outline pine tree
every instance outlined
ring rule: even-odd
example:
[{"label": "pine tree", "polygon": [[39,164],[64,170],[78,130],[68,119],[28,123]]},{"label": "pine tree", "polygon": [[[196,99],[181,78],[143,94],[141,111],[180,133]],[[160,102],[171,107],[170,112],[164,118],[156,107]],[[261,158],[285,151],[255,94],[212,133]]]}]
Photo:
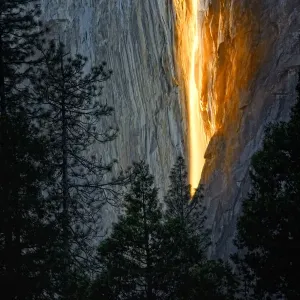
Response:
[{"label": "pine tree", "polygon": [[238,289],[238,282],[236,277],[233,273],[232,268],[229,263],[225,263],[221,260],[207,260],[200,263],[190,270],[190,274],[189,279],[190,279],[185,287],[188,292],[186,296],[181,299],[189,299],[194,300],[198,299],[217,300],[231,300],[238,299],[237,295]]},{"label": "pine tree", "polygon": [[125,215],[114,225],[111,235],[106,240],[101,243],[99,250],[99,258],[102,268],[102,274],[94,285],[94,298],[99,297],[101,293],[105,299],[163,299],[164,292],[161,288],[161,265],[163,253],[161,252],[162,246],[162,221],[161,206],[158,201],[157,194],[157,190],[153,185],[153,178],[149,173],[148,167],[143,163],[136,163],[133,168],[130,180],[130,189],[128,193],[125,197]]},{"label": "pine tree", "polygon": [[54,253],[57,248],[57,241],[58,229],[54,222],[53,202],[46,202],[45,195],[46,187],[52,178],[52,172],[47,160],[48,154],[48,148],[45,140],[41,139],[25,113],[28,99],[27,77],[37,60],[33,59],[35,44],[42,34],[38,20],[39,13],[37,1],[15,0],[2,0],[0,4],[0,158],[1,162],[0,179],[0,278],[2,285],[2,299],[41,299],[53,292],[52,285],[55,272],[53,267],[56,263]]},{"label": "pine tree", "polygon": [[52,162],[56,168],[55,176],[56,180],[55,192],[57,197],[61,199],[61,225],[63,230],[66,258],[65,264],[68,271],[65,276],[63,289],[71,276],[69,272],[77,273],[85,264],[91,264],[87,267],[92,268],[93,249],[92,245],[99,232],[97,227],[101,222],[101,210],[104,204],[115,201],[117,194],[114,187],[124,183],[124,176],[108,180],[108,176],[112,169],[114,162],[105,164],[101,156],[89,155],[93,147],[101,147],[101,144],[111,141],[116,138],[117,130],[110,127],[102,131],[98,130],[101,125],[105,128],[106,117],[112,116],[113,108],[105,104],[101,104],[100,99],[102,88],[101,84],[110,78],[112,72],[106,68],[106,64],[102,63],[99,67],[95,67],[88,73],[84,73],[88,60],[80,55],[72,57],[66,50],[63,44],[57,44],[52,41],[47,49],[39,48],[42,57],[41,64],[30,78],[33,87],[31,92],[32,108],[31,115],[40,128],[44,128],[44,135],[49,136],[52,152]]},{"label": "pine tree", "polygon": [[254,278],[249,284],[254,285],[254,299],[258,295],[282,295],[289,299],[296,299],[300,297],[300,290],[298,282],[299,272],[300,229],[299,225],[300,209],[299,201],[300,189],[300,159],[299,155],[300,149],[299,139],[300,123],[300,83],[297,88],[298,96],[297,102],[291,113],[291,117],[289,121],[269,125],[266,129],[262,149],[253,156],[251,166],[252,189],[248,196],[243,203],[243,213],[238,222],[236,244],[240,251],[238,263],[246,272],[246,276]]},{"label": "pine tree", "polygon": [[191,195],[191,187],[188,182],[188,175],[184,160],[182,157],[178,157],[177,161],[171,171],[170,178],[170,185],[164,200],[167,206],[166,213],[168,220],[178,220],[182,225],[182,230],[185,230],[184,234],[188,234],[190,236],[198,236],[199,240],[202,240],[201,246],[205,252],[209,244],[209,231],[205,227],[206,216],[205,213],[205,209],[203,205],[203,195],[201,186],[196,190],[194,196]]},{"label": "pine tree", "polygon": [[[10,170],[10,163],[7,158],[9,157],[11,149],[7,146],[13,147],[8,140],[10,139],[8,131],[12,124],[11,116],[15,117],[15,114],[20,110],[20,106],[25,98],[20,93],[21,84],[25,79],[27,69],[24,64],[27,60],[29,61],[33,53],[32,40],[36,38],[40,33],[37,29],[38,22],[35,20],[38,14],[37,8],[34,4],[34,1],[14,0],[3,0],[0,4],[0,116],[1,120],[0,145],[1,166],[0,177],[0,181],[5,185],[7,180],[6,175]],[[6,189],[7,194],[2,193],[1,200],[2,207],[7,208],[11,205],[9,198],[10,190]],[[6,230],[5,234],[5,238],[7,246],[7,251],[9,254],[9,244],[11,244],[12,234],[9,229],[9,226],[5,226]],[[29,9],[29,4],[33,5]],[[8,217],[7,222],[11,222]]]},{"label": "pine tree", "polygon": [[171,287],[169,299],[180,299],[187,296],[186,286],[189,280],[189,270],[197,263],[205,258],[205,252],[209,243],[209,232],[204,228],[206,218],[204,208],[202,204],[202,198],[201,187],[197,190],[192,201],[191,188],[188,182],[188,175],[183,157],[179,157],[171,171],[170,178],[170,185],[165,198],[166,208],[166,236],[164,245],[166,248],[166,258],[168,269],[165,280],[167,286]]},{"label": "pine tree", "polygon": [[38,19],[40,13],[39,11],[38,0],[2,0],[0,4],[0,112],[2,115],[8,113],[12,109],[12,114],[18,108],[24,104],[22,103],[18,103],[18,97],[11,97],[14,93],[19,91],[22,87],[22,83],[26,80],[26,76],[31,69],[31,65],[37,61],[33,57],[35,53],[35,46],[42,33]]},{"label": "pine tree", "polygon": [[5,155],[0,151],[1,162],[5,162],[7,167],[5,174],[0,182],[0,196],[1,200],[0,207],[0,276],[2,296],[3,299],[44,299],[45,295],[53,295],[53,278],[57,273],[54,267],[56,265],[57,251],[61,246],[59,242],[59,231],[55,222],[55,209],[52,201],[48,202],[44,194],[52,180],[52,171],[47,159],[48,155],[47,143],[42,139],[36,136],[34,131],[30,127],[25,115],[19,114],[5,119],[1,117],[0,122],[0,132],[6,131],[9,137],[5,143],[6,150]]},{"label": "pine tree", "polygon": [[165,227],[166,236],[164,240],[165,254],[168,270],[165,274],[165,282],[169,291],[168,299],[234,299],[236,286],[236,282],[229,266],[220,261],[209,261],[206,256],[206,252],[210,242],[209,230],[205,226],[206,217],[203,202],[203,195],[201,185],[196,191],[193,197],[191,195],[191,187],[188,183],[188,175],[183,157],[179,157],[171,171],[169,189],[165,198],[166,207],[166,222]]}]

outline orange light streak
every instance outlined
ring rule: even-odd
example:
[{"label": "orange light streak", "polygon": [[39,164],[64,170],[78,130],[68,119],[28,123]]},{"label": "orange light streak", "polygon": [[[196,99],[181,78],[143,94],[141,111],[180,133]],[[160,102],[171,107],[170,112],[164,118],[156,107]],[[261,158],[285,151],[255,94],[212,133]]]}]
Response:
[{"label": "orange light streak", "polygon": [[173,0],[176,16],[176,57],[178,66],[180,73],[180,79],[183,84],[188,117],[188,134],[189,168],[189,181],[191,185],[193,194],[194,189],[198,187],[202,171],[205,161],[204,156],[208,143],[214,128],[208,128],[203,119],[202,112],[207,109],[203,104],[201,100],[202,70],[202,55],[201,24],[199,24],[198,4],[199,0]]},{"label": "orange light streak", "polygon": [[[172,0],[175,13],[175,32],[176,36],[175,53],[179,80],[185,104],[188,124],[187,128],[188,132],[187,141],[189,169],[189,182],[192,188],[192,193],[198,186],[202,175],[204,181],[213,169],[217,166],[225,172],[229,171],[241,144],[236,138],[242,122],[243,107],[248,106],[249,87],[261,63],[268,52],[267,48],[272,46],[272,41],[261,40],[262,35],[259,21],[256,14],[259,10],[257,1],[251,5],[238,1],[216,0],[211,1],[197,0]],[[208,162],[204,172],[202,172],[205,162],[204,158],[209,141],[215,135],[214,142],[206,158]],[[222,151],[221,155],[216,151]]]}]

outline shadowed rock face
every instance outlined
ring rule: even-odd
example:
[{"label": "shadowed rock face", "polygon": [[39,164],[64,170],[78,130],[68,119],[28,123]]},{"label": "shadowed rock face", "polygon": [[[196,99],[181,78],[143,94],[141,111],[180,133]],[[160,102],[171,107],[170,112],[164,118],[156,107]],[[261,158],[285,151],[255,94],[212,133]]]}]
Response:
[{"label": "shadowed rock face", "polygon": [[234,251],[232,240],[235,234],[235,227],[237,218],[241,212],[242,199],[246,196],[250,188],[249,167],[251,157],[259,148],[261,144],[265,125],[270,122],[288,119],[290,109],[295,98],[295,89],[300,62],[300,2],[296,0],[286,1],[275,0],[219,1],[213,1],[203,23],[205,36],[208,42],[207,47],[211,49],[206,75],[208,79],[207,89],[217,103],[219,110],[217,118],[219,129],[211,140],[206,152],[206,162],[202,175],[202,181],[205,185],[206,204],[209,224],[213,229],[212,234],[213,243],[210,253],[211,257],[220,257],[227,258],[230,253]]},{"label": "shadowed rock face", "polygon": [[[227,257],[233,251],[232,240],[235,233],[236,220],[241,211],[241,201],[248,193],[250,186],[248,172],[251,155],[261,146],[264,126],[269,122],[288,119],[289,111],[295,97],[294,91],[300,64],[300,0],[199,0],[204,11],[202,30],[205,41],[203,51],[205,59],[202,95],[204,102],[213,102],[216,106],[215,122],[217,130],[212,138],[205,155],[206,161],[202,176],[205,188],[208,222],[212,229],[213,244],[209,254],[214,257]],[[44,19],[52,29],[52,37],[59,37],[73,53],[79,52],[88,57],[93,65],[105,60],[114,73],[112,79],[104,85],[103,100],[115,108],[114,120],[108,119],[98,126],[118,125],[120,129],[118,140],[106,145],[97,145],[94,150],[98,156],[108,161],[116,157],[119,161],[119,168],[126,168],[134,160],[144,159],[149,163],[159,188],[163,191],[167,188],[169,171],[177,155],[186,152],[184,148],[184,140],[186,129],[186,114],[179,98],[173,54],[174,40],[174,17],[171,0],[41,0]],[[108,210],[105,217],[107,227],[115,217],[114,213]],[[204,119],[209,119],[212,115],[204,115]]]}]

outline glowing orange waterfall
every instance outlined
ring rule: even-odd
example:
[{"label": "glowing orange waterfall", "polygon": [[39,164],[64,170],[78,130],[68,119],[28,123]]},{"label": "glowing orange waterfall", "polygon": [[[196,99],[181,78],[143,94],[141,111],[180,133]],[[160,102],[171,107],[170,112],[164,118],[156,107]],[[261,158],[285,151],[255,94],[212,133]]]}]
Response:
[{"label": "glowing orange waterfall", "polygon": [[[208,143],[213,135],[215,135],[214,146],[214,151],[222,151],[221,156],[217,152],[215,156],[222,157],[223,171],[229,170],[238,148],[238,142],[233,142],[240,125],[242,111],[240,99],[244,99],[249,89],[249,85],[265,56],[269,43],[257,43],[260,37],[260,26],[255,14],[257,1],[251,6],[244,4],[240,1],[218,0],[172,0],[175,13],[176,38],[175,53],[179,80],[185,104],[188,122],[188,129],[189,181],[192,187],[192,192],[198,186],[205,161],[204,157]],[[210,154],[205,176],[212,170],[217,160],[212,160]],[[243,97],[239,97],[242,91]],[[226,141],[226,145],[221,142]]]},{"label": "glowing orange waterfall", "polygon": [[204,162],[204,154],[213,131],[213,126],[207,127],[203,119],[202,112],[207,109],[204,105],[201,99],[202,69],[202,47],[201,24],[199,24],[198,4],[199,0],[173,0],[176,16],[176,56],[177,62],[180,72],[180,79],[184,87],[184,91],[188,117],[188,134],[189,168],[189,181],[192,187],[192,191],[198,187]]}]

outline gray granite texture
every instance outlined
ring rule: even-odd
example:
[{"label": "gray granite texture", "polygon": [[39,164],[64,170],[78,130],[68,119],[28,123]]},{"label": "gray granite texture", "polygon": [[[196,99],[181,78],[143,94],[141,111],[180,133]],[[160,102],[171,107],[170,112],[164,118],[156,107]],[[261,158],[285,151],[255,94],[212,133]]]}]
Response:
[{"label": "gray granite texture", "polygon": [[[119,132],[117,139],[105,145],[97,145],[91,150],[106,161],[117,158],[116,170],[125,169],[135,161],[144,160],[149,163],[152,172],[154,176],[161,195],[168,185],[168,175],[177,155],[184,153],[184,136],[183,131],[185,119],[181,110],[179,93],[175,78],[175,70],[173,58],[174,33],[171,1],[155,0],[41,0],[42,16],[45,23],[51,30],[50,38],[61,39],[73,53],[81,53],[89,59],[91,65],[96,65],[104,61],[113,72],[112,78],[103,84],[104,88],[101,100],[113,106],[115,110],[113,118],[108,118],[99,125],[99,130],[104,126],[118,126]],[[108,224],[114,217],[113,211],[108,209],[105,218]]]}]

